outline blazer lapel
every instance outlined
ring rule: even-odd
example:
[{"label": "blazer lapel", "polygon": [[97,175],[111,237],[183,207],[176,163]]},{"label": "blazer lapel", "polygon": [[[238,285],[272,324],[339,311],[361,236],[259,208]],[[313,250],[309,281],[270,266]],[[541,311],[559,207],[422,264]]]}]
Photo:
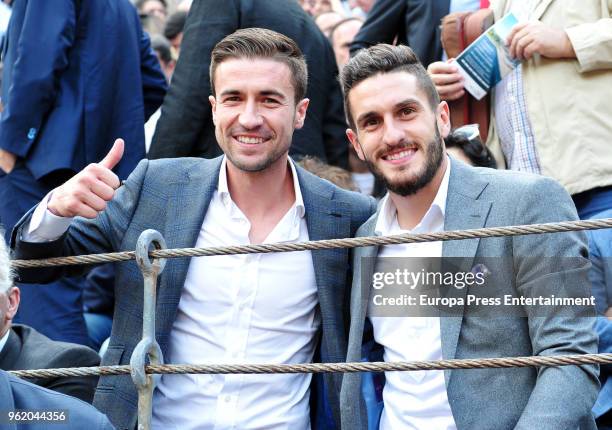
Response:
[{"label": "blazer lapel", "polygon": [[508,3],[507,1],[499,1],[492,4],[491,4],[490,8],[493,12],[495,21],[497,21],[501,19],[507,12],[509,8]]},{"label": "blazer lapel", "polygon": [[[311,253],[318,294],[319,308],[321,319],[320,344],[315,359],[324,362],[336,362],[345,360],[347,351],[346,342],[345,315],[349,314],[346,308],[347,273],[349,265],[349,249],[314,250]],[[296,166],[296,171],[305,209],[305,218],[310,240],[319,240],[350,237],[351,232],[351,223],[350,206],[334,199],[334,189],[325,182]],[[327,374],[313,377],[313,382],[318,381],[322,382],[321,391],[316,394],[326,397],[338,423],[341,417],[334,412],[339,410],[338,392],[341,386],[342,376],[338,374]],[[310,407],[317,409],[318,400]]]},{"label": "blazer lapel", "polygon": [[[355,297],[355,306],[359,303],[359,308],[354,308],[360,310],[358,316],[361,322],[363,330],[363,323],[367,315],[367,309],[370,297],[371,289],[371,280],[374,272],[376,261],[380,247],[378,246],[356,248],[356,262],[355,267],[357,271],[355,277],[359,282],[360,285],[354,285],[354,290],[357,297]],[[375,235],[375,228],[378,217],[378,211],[376,216],[369,219],[363,226],[361,231],[363,236],[371,236]]]},{"label": "blazer lapel", "polygon": [[[186,171],[176,182],[168,184],[168,198],[164,237],[168,248],[189,248],[195,245],[211,200],[217,187],[222,156],[212,160],[203,160],[190,170]],[[191,259],[187,258],[168,259],[165,269],[160,276],[157,305],[158,324],[157,331],[159,343],[165,353],[170,330],[175,319],[181,294]]]},{"label": "blazer lapel", "polygon": [[[372,276],[379,247],[371,246],[354,248],[353,271],[353,278],[351,294],[350,311],[351,318],[347,356],[346,361],[356,361],[369,360],[369,351],[364,347],[365,335],[364,331],[367,314],[367,306],[369,299]],[[362,399],[362,373],[344,374],[342,382],[342,402],[348,401],[347,410],[354,410],[355,415],[360,415],[364,421],[367,421],[366,412],[368,408]],[[358,236],[373,236],[377,217],[373,216],[360,228]],[[370,341],[367,346],[372,346]]]},{"label": "blazer lapel", "polygon": [[[329,249],[312,251],[312,257],[318,292],[319,305],[322,317],[325,343],[322,349],[322,355],[327,355],[333,357],[345,355],[345,351],[340,350],[340,345],[330,344],[330,340],[336,338],[336,333],[332,336],[330,331],[340,330],[343,326],[343,312],[341,304],[345,302],[344,296],[347,270],[349,261],[349,249]],[[350,206],[333,199],[333,188],[313,177],[302,169],[296,166],[296,170],[305,208],[305,216],[310,240],[320,240],[334,238],[345,238],[350,236]]]},{"label": "blazer lapel", "polygon": [[[481,228],[485,225],[492,203],[487,201],[479,200],[480,196],[489,183],[480,176],[474,173],[471,168],[451,159],[451,170],[445,215],[445,231]],[[467,240],[444,241],[442,256],[444,261],[449,257],[459,257],[452,260],[453,270],[459,270],[465,272],[471,271],[472,265],[479,243],[479,239],[471,239]],[[455,357],[456,350],[463,317],[463,307],[457,307],[458,314],[440,317],[442,351],[444,359],[451,359]],[[467,288],[459,289],[452,288],[445,291],[452,295],[465,300]],[[449,371],[445,371],[446,382],[448,383]]]},{"label": "blazer lapel", "polygon": [[22,347],[22,343],[19,337],[12,328],[9,331],[9,335],[5,344],[0,354],[0,369],[7,370],[18,370],[18,358],[21,352]]},{"label": "blazer lapel", "polygon": [[[535,0],[533,4],[533,11],[529,14],[530,18],[535,20],[539,20],[554,0]],[[495,2],[489,7],[494,11],[495,20],[498,21],[505,15],[510,12],[511,5],[511,1],[501,1]]]},{"label": "blazer lapel", "polygon": [[533,11],[530,15],[530,18],[535,20],[539,20],[554,0],[540,0],[535,2]]}]

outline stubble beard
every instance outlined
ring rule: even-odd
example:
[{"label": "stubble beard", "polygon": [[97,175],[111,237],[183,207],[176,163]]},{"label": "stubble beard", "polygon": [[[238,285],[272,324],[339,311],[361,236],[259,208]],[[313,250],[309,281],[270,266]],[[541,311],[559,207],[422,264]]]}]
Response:
[{"label": "stubble beard", "polygon": [[231,145],[229,144],[233,139],[231,135],[223,136],[221,135],[219,130],[216,128],[215,133],[217,138],[217,142],[221,142],[221,138],[226,142],[223,146],[227,149],[223,151],[227,159],[237,168],[242,171],[254,173],[262,171],[268,168],[281,158],[288,148],[282,148],[278,145],[279,141],[277,136],[271,136],[270,140],[276,140],[276,142],[265,142],[260,144],[262,145],[271,143],[273,146],[271,152],[267,153],[264,158],[254,163],[243,162],[234,156]]},{"label": "stubble beard", "polygon": [[263,159],[254,164],[244,163],[237,160],[229,152],[225,154],[229,161],[240,170],[251,173],[260,172],[266,170],[281,158],[285,151],[277,151],[275,150],[269,154]]},{"label": "stubble beard", "polygon": [[381,181],[388,190],[403,197],[413,195],[422,189],[432,181],[443,161],[443,150],[442,139],[436,124],[434,124],[435,134],[435,138],[427,145],[425,165],[421,172],[417,172],[412,178],[406,178],[401,180],[401,182],[392,182],[392,180],[384,176],[381,170],[368,158],[365,159],[368,167],[374,176]]},{"label": "stubble beard", "polygon": [[[260,145],[268,144],[272,144],[272,148],[270,152],[265,154],[265,158],[253,164],[245,163],[238,160],[234,156],[231,149],[233,147],[228,143],[233,141],[232,136],[233,132],[231,129],[227,135],[223,135],[223,133],[219,127],[215,127],[215,136],[218,143],[223,140],[227,149],[223,151],[228,160],[237,168],[242,171],[253,173],[263,171],[267,169],[280,159],[285,153],[287,153],[291,145],[293,136],[293,132],[288,136],[289,144],[280,145],[283,137],[270,132],[270,142],[265,142]],[[295,111],[294,113],[294,120],[295,118]]]}]

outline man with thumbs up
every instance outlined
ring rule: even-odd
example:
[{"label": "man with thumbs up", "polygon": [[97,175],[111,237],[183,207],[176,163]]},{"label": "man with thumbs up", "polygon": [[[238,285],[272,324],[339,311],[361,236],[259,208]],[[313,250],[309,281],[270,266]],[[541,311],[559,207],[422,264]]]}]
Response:
[{"label": "man with thumbs up", "polygon": [[[374,199],[340,189],[298,167],[288,156],[294,130],[303,127],[309,100],[305,98],[307,82],[306,61],[294,40],[270,30],[251,28],[239,30],[220,41],[212,51],[210,97],[216,138],[225,155],[215,159],[184,158],[142,161],[121,188],[111,169],[121,158],[124,143],[118,139],[103,161],[91,165],[57,189],[15,227],[12,243],[16,259],[133,250],[143,229],[155,229],[162,233],[169,248],[199,247],[306,241],[350,237],[375,209]],[[168,260],[159,281],[156,320],[156,336],[167,363],[242,362],[260,363],[343,362],[346,352],[346,310],[349,280],[349,249],[271,254],[235,255]],[[163,375],[153,396],[153,428],[237,428],[304,429],[339,428],[340,374],[315,375]],[[143,304],[143,280],[134,262],[117,264],[113,327],[108,349],[102,360],[103,365],[127,364],[141,335]],[[137,391],[128,377],[110,376],[101,377],[93,404],[118,428],[135,428]],[[71,266],[19,272],[21,280],[50,280],[89,268]]]}]

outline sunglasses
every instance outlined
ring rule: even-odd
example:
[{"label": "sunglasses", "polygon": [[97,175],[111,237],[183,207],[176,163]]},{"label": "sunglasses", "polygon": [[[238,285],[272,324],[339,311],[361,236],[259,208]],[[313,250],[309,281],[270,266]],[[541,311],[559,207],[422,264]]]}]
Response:
[{"label": "sunglasses", "polygon": [[480,140],[481,136],[480,137],[479,126],[478,124],[468,124],[459,127],[455,129],[452,133],[463,137],[471,142],[477,139]]}]

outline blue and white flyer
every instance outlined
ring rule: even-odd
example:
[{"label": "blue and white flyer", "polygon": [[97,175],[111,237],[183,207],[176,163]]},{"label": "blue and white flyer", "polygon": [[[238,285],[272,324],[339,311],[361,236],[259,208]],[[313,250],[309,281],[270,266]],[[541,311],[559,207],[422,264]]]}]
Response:
[{"label": "blue and white flyer", "polygon": [[517,25],[518,21],[514,14],[510,13],[497,22],[465,49],[456,59],[455,65],[457,65],[461,74],[464,78],[465,89],[475,98],[480,100],[499,82],[512,70],[517,67],[520,61],[510,56],[509,49],[505,42],[513,27]]}]

